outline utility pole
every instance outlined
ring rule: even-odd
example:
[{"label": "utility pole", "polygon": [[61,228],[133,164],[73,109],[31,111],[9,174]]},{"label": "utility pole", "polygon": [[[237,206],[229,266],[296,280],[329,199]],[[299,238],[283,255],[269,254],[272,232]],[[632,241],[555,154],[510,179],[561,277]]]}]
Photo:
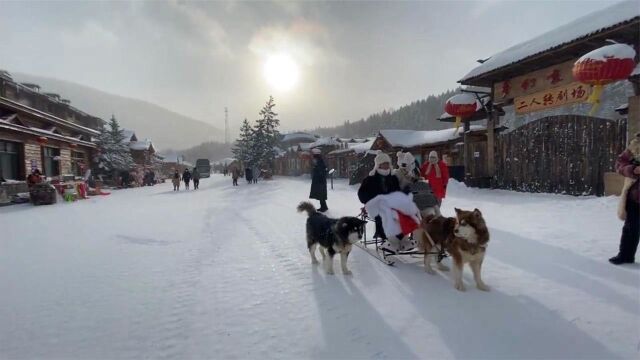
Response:
[{"label": "utility pole", "polygon": [[226,106],[225,109],[225,144],[227,144],[228,145],[230,141],[229,126],[228,119],[228,110]]}]

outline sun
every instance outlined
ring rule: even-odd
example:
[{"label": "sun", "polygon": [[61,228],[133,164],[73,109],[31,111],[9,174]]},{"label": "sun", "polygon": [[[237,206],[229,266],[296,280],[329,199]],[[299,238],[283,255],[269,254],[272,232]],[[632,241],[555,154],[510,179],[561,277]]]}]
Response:
[{"label": "sun", "polygon": [[297,84],[299,77],[299,69],[297,64],[291,57],[286,54],[277,54],[269,57],[266,61],[263,68],[265,78],[270,85],[277,90],[282,91],[287,91],[292,89]]}]

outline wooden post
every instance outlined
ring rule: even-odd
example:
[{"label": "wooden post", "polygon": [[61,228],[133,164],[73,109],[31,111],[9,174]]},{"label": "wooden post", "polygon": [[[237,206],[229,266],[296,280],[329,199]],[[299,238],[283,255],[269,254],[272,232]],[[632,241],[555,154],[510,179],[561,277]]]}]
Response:
[{"label": "wooden post", "polygon": [[488,176],[493,178],[495,174],[495,126],[498,122],[498,111],[491,111],[487,120],[487,168]]},{"label": "wooden post", "polygon": [[627,138],[625,144],[629,141],[634,137],[636,133],[640,132],[640,95],[636,95],[628,98],[628,103],[627,126]]},{"label": "wooden post", "polygon": [[469,144],[468,143],[468,132],[470,129],[470,123],[468,120],[464,121],[464,125],[463,144],[464,142],[463,150],[464,172],[464,178],[465,184],[470,185],[468,184],[470,172],[470,161],[468,151]]}]

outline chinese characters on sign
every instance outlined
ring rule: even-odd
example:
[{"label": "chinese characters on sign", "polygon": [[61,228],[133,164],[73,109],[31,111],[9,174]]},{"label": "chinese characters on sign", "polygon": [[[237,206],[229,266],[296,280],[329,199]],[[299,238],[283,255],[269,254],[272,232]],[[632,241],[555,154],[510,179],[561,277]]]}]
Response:
[{"label": "chinese characters on sign", "polygon": [[536,78],[528,78],[523,81],[522,82],[520,86],[525,91],[530,90],[528,89],[533,88],[536,86],[536,82],[537,82]]},{"label": "chinese characters on sign", "polygon": [[549,79],[550,84],[554,85],[563,80],[561,76],[560,71],[557,69],[553,69],[552,72],[546,77],[548,81]]},{"label": "chinese characters on sign", "polygon": [[[571,60],[553,66],[533,71],[508,79],[494,83],[493,91],[497,100],[508,102],[509,100],[539,92],[547,89],[553,87],[565,86],[574,81],[572,74],[572,70],[575,60]],[[539,102],[544,102],[541,98]]]},{"label": "chinese characters on sign", "polygon": [[514,103],[516,113],[521,114],[570,104],[574,103],[585,102],[590,94],[590,86],[577,82],[566,85],[549,89],[529,95],[515,98]]},{"label": "chinese characters on sign", "polygon": [[511,88],[510,81],[508,80],[503,82],[501,88],[501,92],[502,98],[503,98],[507,97],[510,93]]}]

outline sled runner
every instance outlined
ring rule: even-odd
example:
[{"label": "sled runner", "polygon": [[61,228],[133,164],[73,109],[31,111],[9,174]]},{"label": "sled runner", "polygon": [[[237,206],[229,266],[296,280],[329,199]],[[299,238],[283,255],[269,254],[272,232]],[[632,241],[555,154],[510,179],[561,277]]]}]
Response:
[{"label": "sled runner", "polygon": [[[387,265],[392,266],[397,262],[395,261],[410,262],[401,259],[406,256],[411,257],[420,257],[425,256],[425,252],[417,249],[418,248],[405,251],[400,251],[394,252],[380,246],[385,242],[385,240],[375,236],[369,239],[367,235],[366,225],[363,230],[363,239],[355,244],[358,247],[373,257]],[[363,207],[358,217],[359,218],[364,221],[375,223],[375,220],[369,217],[364,207]],[[431,252],[428,254],[438,255],[437,260],[439,262],[443,259],[448,256],[443,248],[438,251]]]}]

